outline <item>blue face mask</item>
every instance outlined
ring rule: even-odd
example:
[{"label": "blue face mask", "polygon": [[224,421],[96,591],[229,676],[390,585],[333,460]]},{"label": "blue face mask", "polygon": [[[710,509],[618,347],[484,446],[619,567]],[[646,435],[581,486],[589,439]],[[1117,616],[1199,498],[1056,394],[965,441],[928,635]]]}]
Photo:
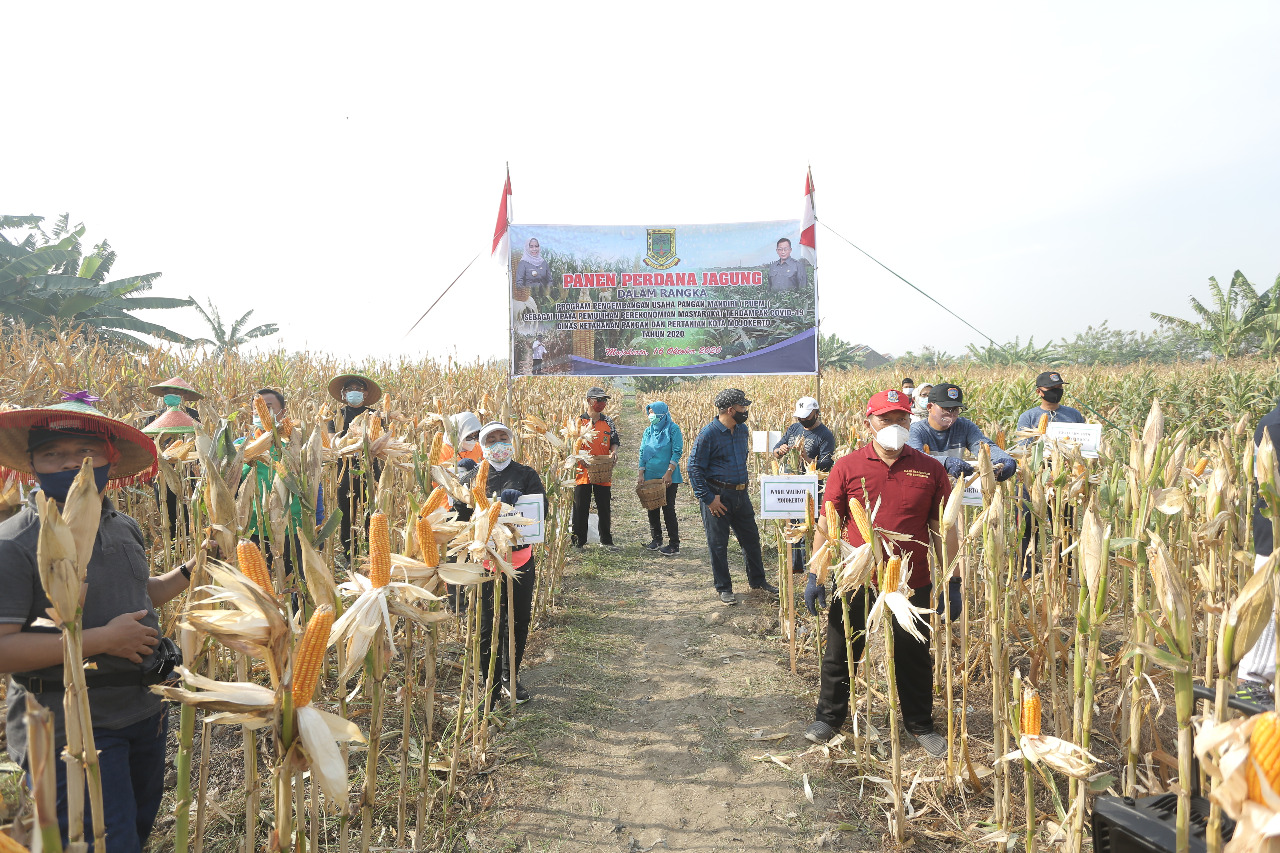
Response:
[{"label": "blue face mask", "polygon": [[[60,502],[65,500],[74,481],[79,472],[78,468],[47,474],[35,474],[43,492],[48,496]],[[93,469],[97,489],[100,494],[105,489],[109,476],[109,465],[104,465]]]},{"label": "blue face mask", "polygon": [[171,407],[179,406],[183,400],[179,395],[173,394],[166,394],[163,399],[166,406]]},{"label": "blue face mask", "polygon": [[648,416],[650,424],[656,423],[659,420],[661,416],[655,413],[651,412],[650,412]]},{"label": "blue face mask", "polygon": [[364,394],[360,391],[353,390],[345,392],[344,398],[349,406],[354,407],[360,407],[364,400]]}]

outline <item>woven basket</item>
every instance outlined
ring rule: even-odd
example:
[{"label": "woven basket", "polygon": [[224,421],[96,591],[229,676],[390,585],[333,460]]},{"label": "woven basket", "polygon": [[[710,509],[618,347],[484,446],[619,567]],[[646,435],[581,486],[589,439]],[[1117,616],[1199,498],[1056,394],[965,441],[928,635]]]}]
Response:
[{"label": "woven basket", "polygon": [[659,509],[667,505],[666,497],[667,487],[662,479],[649,479],[636,486],[637,495],[643,507],[647,510]]},{"label": "woven basket", "polygon": [[586,465],[590,484],[606,485],[611,483],[612,474],[615,464],[614,458],[609,455],[593,456],[591,462]]},{"label": "woven basket", "polygon": [[513,289],[513,298],[515,302],[522,303],[526,302],[530,299],[531,292],[530,288],[526,287],[515,286]]}]

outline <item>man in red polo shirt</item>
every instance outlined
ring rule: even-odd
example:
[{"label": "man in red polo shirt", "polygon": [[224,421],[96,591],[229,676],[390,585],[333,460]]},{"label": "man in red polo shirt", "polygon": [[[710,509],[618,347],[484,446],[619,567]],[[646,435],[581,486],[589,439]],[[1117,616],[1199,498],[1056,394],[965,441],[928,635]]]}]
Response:
[{"label": "man in red polo shirt", "polygon": [[[917,607],[929,607],[932,584],[928,550],[940,542],[940,511],[952,488],[944,466],[931,457],[906,445],[911,410],[909,397],[896,389],[874,394],[865,411],[875,438],[864,446],[837,460],[826,481],[825,500],[832,502],[844,523],[847,542],[857,547],[865,543],[856,524],[849,523],[851,500],[856,500],[873,509],[880,503],[874,522],[878,528],[911,536],[911,541],[885,543],[891,554],[910,555],[910,602]],[[814,721],[806,732],[807,739],[822,744],[831,739],[848,718],[850,693],[849,668],[841,606],[849,606],[850,629],[854,632],[852,651],[856,662],[865,645],[864,618],[867,587],[863,586],[846,602],[836,597],[829,608],[826,648],[821,667],[821,687]],[[905,728],[936,758],[946,754],[946,740],[934,731],[932,673],[928,626],[923,626],[924,643],[915,639],[890,618],[894,632],[897,689]],[[825,604],[826,590],[816,584],[816,575],[810,572],[805,593],[806,606],[816,616],[816,603]],[[825,519],[819,522],[814,544],[815,552],[826,540]],[[957,551],[959,541],[951,541],[950,554]]]}]

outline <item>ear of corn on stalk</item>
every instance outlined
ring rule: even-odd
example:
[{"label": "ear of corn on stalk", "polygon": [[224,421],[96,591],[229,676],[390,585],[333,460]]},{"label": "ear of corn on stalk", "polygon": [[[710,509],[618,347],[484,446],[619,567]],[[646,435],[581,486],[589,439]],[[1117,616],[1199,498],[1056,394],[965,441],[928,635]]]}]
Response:
[{"label": "ear of corn on stalk", "polygon": [[885,567],[881,587],[885,591],[892,591],[897,590],[901,582],[901,575],[902,557],[897,554],[889,558]]},{"label": "ear of corn on stalk", "polygon": [[422,556],[422,561],[426,566],[434,568],[439,566],[439,551],[432,526],[429,519],[425,516],[421,516],[417,519],[415,527],[417,537]]},{"label": "ear of corn on stalk", "polygon": [[334,618],[333,608],[328,605],[321,605],[314,613],[299,644],[295,656],[291,692],[294,708],[306,707],[312,700],[319,678]]},{"label": "ear of corn on stalk", "polygon": [[425,517],[429,515],[433,512],[446,506],[448,501],[448,494],[443,486],[437,486],[431,493],[419,513],[419,517]]},{"label": "ear of corn on stalk", "polygon": [[1049,422],[1049,415],[1046,413],[1040,416],[1037,428],[1037,432],[1043,436],[1047,431],[1047,427]]},{"label": "ear of corn on stalk", "polygon": [[1002,449],[1006,449],[1006,434],[1004,430],[1000,430],[996,433],[995,442],[998,447]]},{"label": "ear of corn on stalk", "polygon": [[264,428],[268,428],[274,422],[274,418],[269,408],[261,395],[255,395],[253,402],[254,407],[257,415]]},{"label": "ear of corn on stalk", "polygon": [[1041,720],[1042,702],[1037,690],[1028,686],[1024,690],[1021,706],[1020,721],[1020,730],[1023,735],[1032,736],[1039,736],[1041,732]]},{"label": "ear of corn on stalk", "polygon": [[443,453],[443,433],[437,433],[432,440],[428,456],[428,467],[438,465]]},{"label": "ear of corn on stalk", "polygon": [[274,594],[274,587],[263,554],[258,545],[247,539],[243,539],[236,545],[237,560],[242,573],[267,593]]},{"label": "ear of corn on stalk", "polygon": [[1274,711],[1259,714],[1250,736],[1250,753],[1247,778],[1249,798],[1260,803],[1266,803],[1261,786],[1261,778],[1265,778],[1272,791],[1280,790],[1280,716]]},{"label": "ear of corn on stalk", "polygon": [[374,512],[370,518],[369,537],[370,553],[370,563],[369,576],[372,587],[377,588],[385,587],[390,581],[390,546],[389,523],[384,512]]},{"label": "ear of corn on stalk", "polygon": [[[849,504],[851,519],[857,527],[864,542],[868,544],[872,542],[872,528],[865,508],[860,500],[850,500]],[[834,506],[831,502],[827,502],[828,525],[831,526],[831,516],[835,514]]]},{"label": "ear of corn on stalk", "polygon": [[487,505],[487,482],[490,470],[489,462],[485,460],[480,465],[476,473],[472,486],[472,490],[477,500],[486,499],[486,507]]},{"label": "ear of corn on stalk", "polygon": [[1209,461],[1208,457],[1202,457],[1196,464],[1193,470],[1193,474],[1197,477],[1202,476],[1208,465]]}]

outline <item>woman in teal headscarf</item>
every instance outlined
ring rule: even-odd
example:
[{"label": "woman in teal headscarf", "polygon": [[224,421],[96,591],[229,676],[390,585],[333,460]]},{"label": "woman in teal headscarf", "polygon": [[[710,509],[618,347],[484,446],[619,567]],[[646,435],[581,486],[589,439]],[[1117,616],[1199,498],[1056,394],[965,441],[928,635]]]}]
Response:
[{"label": "woman in teal headscarf", "polygon": [[[679,553],[679,536],[675,505],[675,495],[682,480],[679,463],[683,450],[682,428],[671,420],[667,403],[656,401],[646,407],[650,423],[643,435],[639,452],[639,482],[660,478],[666,485],[666,505],[660,509],[647,510],[653,540],[645,547],[669,556]],[[669,543],[663,547],[660,513],[665,520]]]}]

